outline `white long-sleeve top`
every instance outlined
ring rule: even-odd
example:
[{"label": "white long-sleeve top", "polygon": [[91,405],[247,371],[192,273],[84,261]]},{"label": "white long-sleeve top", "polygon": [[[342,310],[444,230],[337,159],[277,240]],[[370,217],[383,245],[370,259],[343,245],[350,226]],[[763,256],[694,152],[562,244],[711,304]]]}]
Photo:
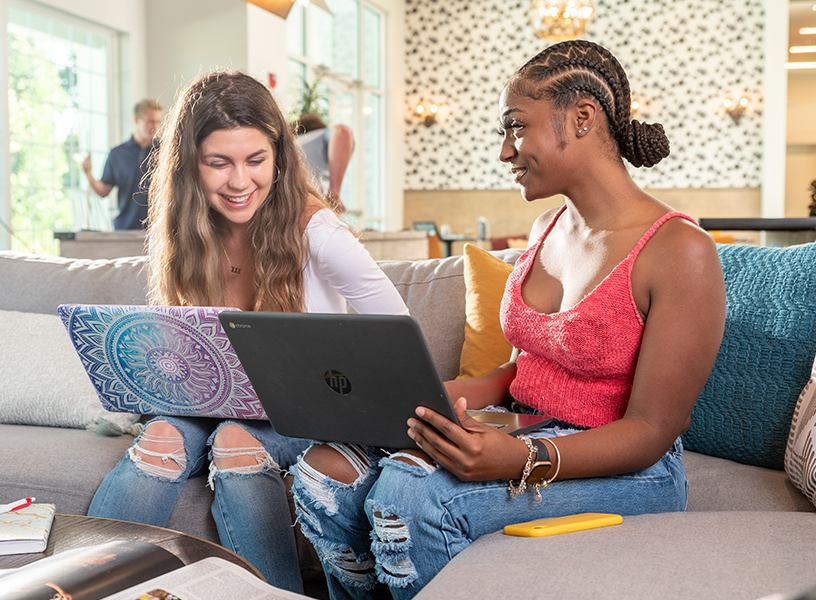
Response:
[{"label": "white long-sleeve top", "polygon": [[360,242],[351,232],[347,224],[343,223],[330,209],[322,209],[314,214],[306,228],[305,235],[308,245],[308,253],[304,270],[304,291],[307,313],[347,313],[347,303],[359,314],[381,314],[408,315],[409,311],[396,289]]}]

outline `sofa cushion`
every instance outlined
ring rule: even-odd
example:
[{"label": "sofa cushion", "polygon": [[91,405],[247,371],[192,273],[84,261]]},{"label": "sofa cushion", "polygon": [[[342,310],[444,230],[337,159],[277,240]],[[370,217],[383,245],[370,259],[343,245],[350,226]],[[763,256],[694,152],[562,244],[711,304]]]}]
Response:
[{"label": "sofa cushion", "polygon": [[12,498],[35,496],[38,502],[54,503],[58,513],[65,514],[85,515],[93,495],[105,475],[113,468],[133,442],[133,437],[128,435],[117,437],[97,436],[83,430],[47,427],[0,424],[0,456],[4,457],[0,471],[0,489],[5,497]]},{"label": "sofa cushion", "polygon": [[[464,259],[462,255],[447,258],[418,261],[381,261],[379,265],[395,286],[408,306],[411,316],[417,320],[423,333],[440,376],[444,380],[454,379],[459,374],[459,363],[465,328],[465,302]],[[514,249],[492,252],[496,256],[512,265],[523,251]]]},{"label": "sofa cushion", "polygon": [[146,286],[145,257],[138,257],[104,260],[73,259],[26,254],[10,251],[0,251],[0,309],[51,314],[56,314],[57,305],[65,303],[126,304],[146,304]]},{"label": "sofa cushion", "polygon": [[507,278],[514,267],[486,251],[472,244],[465,244],[464,249],[464,273],[466,289],[466,314],[465,337],[461,353],[458,378],[472,378],[488,373],[509,360],[513,350],[512,346],[506,339],[502,331],[499,317],[501,302]]},{"label": "sofa cushion", "polygon": [[726,320],[724,337],[711,374],[692,412],[690,429],[682,438],[687,449],[748,464],[782,469],[785,451],[795,404],[809,377],[816,350],[816,243],[784,248],[725,245],[718,246],[726,284]]},{"label": "sofa cushion", "polygon": [[800,490],[816,505],[816,360],[812,369],[810,378],[800,395],[796,405],[785,455],[785,470],[795,486]]},{"label": "sofa cushion", "polygon": [[651,514],[625,517],[621,525],[540,538],[523,538],[507,536],[500,532],[481,537],[459,554],[415,596],[416,600],[526,597],[553,600],[586,600],[624,598],[628,600],[691,599],[746,600],[777,594],[790,594],[813,587],[816,582],[813,566],[816,561],[816,514],[804,513],[734,511]]},{"label": "sofa cushion", "polygon": [[0,423],[10,423],[75,428],[83,428],[102,417],[124,429],[139,420],[139,415],[106,412],[103,408],[60,319],[56,314],[52,315],[0,310],[0,369]]},{"label": "sofa cushion", "polygon": [[688,480],[688,511],[769,511],[816,512],[816,508],[793,484],[784,471],[762,467],[737,463],[727,459],[716,457],[685,450],[683,454],[683,461]]}]

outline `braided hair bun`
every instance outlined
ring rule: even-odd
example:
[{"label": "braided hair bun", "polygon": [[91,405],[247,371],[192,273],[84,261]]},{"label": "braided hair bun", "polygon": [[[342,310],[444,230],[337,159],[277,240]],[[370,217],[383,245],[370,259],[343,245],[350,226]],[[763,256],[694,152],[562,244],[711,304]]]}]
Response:
[{"label": "braided hair bun", "polygon": [[629,124],[625,136],[619,142],[621,155],[629,161],[634,167],[652,167],[670,154],[670,143],[661,124],[649,124],[633,119]]},{"label": "braided hair bun", "polygon": [[615,142],[622,157],[636,167],[653,166],[669,155],[669,142],[662,125],[631,121],[631,97],[628,79],[620,63],[606,48],[588,40],[571,40],[552,45],[542,51],[520,68],[512,80],[518,92],[537,100],[545,99],[553,102],[557,108],[563,109],[581,98],[591,97],[597,101],[606,116],[611,137]]}]

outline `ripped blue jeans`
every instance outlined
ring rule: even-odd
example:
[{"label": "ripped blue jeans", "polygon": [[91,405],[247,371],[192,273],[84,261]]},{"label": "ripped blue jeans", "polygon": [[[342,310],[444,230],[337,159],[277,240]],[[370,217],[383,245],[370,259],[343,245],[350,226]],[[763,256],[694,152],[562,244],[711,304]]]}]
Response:
[{"label": "ripped blue jeans", "polygon": [[[114,469],[106,476],[95,494],[88,512],[89,516],[105,517],[160,526],[164,526],[188,479],[209,473],[208,480],[201,479],[201,487],[208,484],[215,491],[211,511],[223,546],[251,562],[272,585],[299,593],[303,593],[292,522],[285,488],[281,474],[294,464],[298,457],[309,445],[310,441],[280,436],[267,421],[223,421],[199,418],[159,417],[149,422],[163,420],[174,426],[183,438],[184,450],[172,453],[154,452],[168,468],[145,465],[133,451],[138,447],[145,433],[139,436]],[[254,436],[264,448],[266,455],[257,459],[258,466],[216,469],[212,460],[214,451],[226,457],[249,453],[247,448],[211,449],[216,432],[227,424],[238,425]]]},{"label": "ripped blue jeans", "polygon": [[[342,484],[319,473],[301,458],[294,470],[293,490],[298,522],[321,559],[332,599],[388,598],[403,599],[412,598],[455,556],[480,536],[501,530],[506,524],[586,512],[606,512],[624,515],[684,511],[687,503],[687,482],[682,462],[682,445],[679,437],[672,448],[653,466],[638,472],[603,478],[557,480],[541,491],[543,499],[537,504],[531,491],[512,499],[507,490],[507,481],[463,482],[445,470],[412,457],[413,465],[395,459],[399,453],[390,456],[381,450],[331,444],[351,461],[359,476],[353,484]],[[574,434],[577,430],[553,426],[530,433],[530,437],[555,437]]]}]

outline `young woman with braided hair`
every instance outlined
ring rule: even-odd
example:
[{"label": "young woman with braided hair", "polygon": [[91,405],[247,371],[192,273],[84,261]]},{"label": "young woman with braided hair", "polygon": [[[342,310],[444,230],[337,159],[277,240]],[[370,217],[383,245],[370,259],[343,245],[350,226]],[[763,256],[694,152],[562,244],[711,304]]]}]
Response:
[{"label": "young woman with braided hair", "polygon": [[[637,188],[621,160],[651,167],[669,154],[663,127],[630,121],[630,92],[624,69],[606,49],[587,41],[570,41],[550,46],[523,66],[507,83],[500,98],[501,144],[499,159],[509,165],[526,201],[564,194],[565,205],[542,214],[532,227],[529,247],[516,264],[505,289],[501,312],[504,333],[517,349],[517,359],[480,378],[447,382],[460,425],[420,406],[407,425],[420,450],[395,453],[331,445],[314,445],[298,463],[294,486],[301,527],[320,553],[333,598],[379,596],[411,598],[454,556],[479,537],[513,523],[587,512],[607,512],[625,515],[685,510],[688,496],[680,436],[689,427],[691,410],[710,372],[721,341],[725,309],[724,283],[714,241],[688,218]],[[551,415],[555,420],[525,437],[515,438],[469,418],[465,409],[492,406]]]}]

